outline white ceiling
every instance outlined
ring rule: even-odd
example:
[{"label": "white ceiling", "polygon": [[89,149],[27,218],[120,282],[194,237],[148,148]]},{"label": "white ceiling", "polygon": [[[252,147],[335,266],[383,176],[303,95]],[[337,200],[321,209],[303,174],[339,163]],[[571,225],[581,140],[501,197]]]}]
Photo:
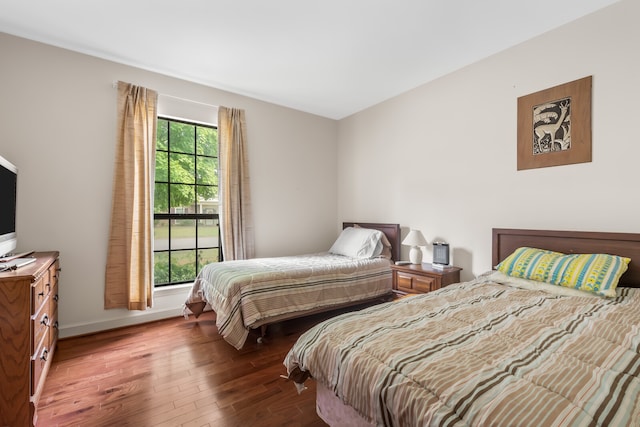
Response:
[{"label": "white ceiling", "polygon": [[0,0],[0,31],[176,77],[334,119],[340,119],[611,4],[618,0],[270,0]]}]

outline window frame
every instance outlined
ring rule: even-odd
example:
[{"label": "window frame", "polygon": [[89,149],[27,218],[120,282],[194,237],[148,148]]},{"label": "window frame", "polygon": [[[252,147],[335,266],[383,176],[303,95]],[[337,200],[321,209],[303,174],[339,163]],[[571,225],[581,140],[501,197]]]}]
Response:
[{"label": "window frame", "polygon": [[[162,152],[167,153],[167,181],[158,181],[157,173],[154,173],[154,209],[153,213],[154,233],[152,237],[154,244],[153,255],[154,265],[154,274],[156,270],[156,254],[168,253],[168,267],[167,276],[170,280],[165,283],[157,283],[154,276],[154,288],[158,289],[193,282],[195,275],[192,279],[172,281],[172,253],[184,251],[196,251],[195,263],[195,274],[197,274],[205,263],[200,266],[200,260],[197,255],[200,250],[218,249],[217,258],[218,262],[223,260],[219,217],[219,213],[199,213],[201,206],[197,190],[198,186],[217,187],[219,183],[214,185],[197,183],[198,158],[211,158],[219,160],[219,153],[216,149],[216,155],[198,154],[198,148],[197,127],[203,127],[218,130],[216,125],[176,118],[159,114],[157,118],[159,124],[161,120],[167,122],[167,149],[159,149],[157,136],[155,143],[155,153]],[[171,123],[179,123],[194,126],[194,139],[193,153],[186,153],[182,151],[171,151]],[[171,211],[171,185],[188,185],[194,188],[194,212],[180,213]],[[194,157],[193,169],[194,183],[171,181],[171,165],[169,161],[172,153]],[[172,248],[172,227],[177,226],[170,221],[179,221],[181,220],[193,220],[195,225],[194,246],[187,248]],[[200,221],[215,221],[218,227],[217,246],[200,246],[199,235]],[[159,184],[167,186],[168,212],[157,213],[155,207],[155,186]],[[168,221],[167,249],[158,250],[155,246],[156,239],[155,232],[157,221]],[[154,172],[157,172],[157,163],[154,162]],[[218,177],[218,167],[214,172]]]}]

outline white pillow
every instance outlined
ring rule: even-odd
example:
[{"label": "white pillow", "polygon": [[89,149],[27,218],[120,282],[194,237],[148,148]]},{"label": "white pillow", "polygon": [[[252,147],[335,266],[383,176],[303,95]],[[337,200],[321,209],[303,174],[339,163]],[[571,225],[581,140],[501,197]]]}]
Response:
[{"label": "white pillow", "polygon": [[377,230],[363,228],[347,227],[341,233],[328,252],[335,254],[358,258],[370,258],[378,256],[382,253],[383,246],[380,241],[383,233]]}]

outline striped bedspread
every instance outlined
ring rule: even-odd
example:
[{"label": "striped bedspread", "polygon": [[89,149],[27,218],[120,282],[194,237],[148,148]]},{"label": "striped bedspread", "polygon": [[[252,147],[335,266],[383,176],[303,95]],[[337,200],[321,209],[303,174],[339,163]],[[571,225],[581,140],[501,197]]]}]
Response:
[{"label": "striped bedspread", "polygon": [[453,285],[432,293],[404,299],[336,317],[320,324],[303,334],[284,360],[290,377],[300,383],[309,374],[373,424],[390,426],[640,426],[640,289],[618,289],[618,297],[613,299],[556,294],[534,288],[525,289],[484,277],[470,282]]},{"label": "striped bedspread", "polygon": [[206,302],[216,313],[216,321],[219,332],[225,340],[238,349],[242,348],[250,328],[266,323],[271,318],[297,312],[359,301],[389,294],[392,288],[392,277],[388,258],[358,259],[327,253],[320,253],[297,256],[253,259],[209,264],[203,268],[196,279],[185,305],[186,311],[199,315]]}]

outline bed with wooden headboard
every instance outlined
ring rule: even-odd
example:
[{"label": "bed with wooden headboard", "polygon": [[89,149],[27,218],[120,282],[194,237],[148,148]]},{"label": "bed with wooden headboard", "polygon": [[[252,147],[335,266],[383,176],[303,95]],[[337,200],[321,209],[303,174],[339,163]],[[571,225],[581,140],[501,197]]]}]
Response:
[{"label": "bed with wooden headboard", "polygon": [[312,314],[354,306],[389,300],[392,296],[392,275],[390,265],[400,257],[401,240],[399,223],[345,222],[338,238],[326,252],[289,256],[218,262],[205,265],[198,275],[185,304],[185,316],[192,314],[198,317],[208,304],[215,312],[218,331],[225,340],[238,349],[243,347],[250,330],[261,329],[260,341],[264,337],[267,325]]},{"label": "bed with wooden headboard", "polygon": [[491,269],[472,281],[450,285],[437,291],[339,316],[315,326],[301,336],[284,359],[289,377],[301,389],[304,382],[312,378],[316,383],[317,412],[331,426],[411,425],[572,426],[593,425],[640,426],[640,288],[640,234],[496,228],[492,230],[492,264],[493,268],[519,248],[530,247],[570,254],[608,254],[631,259],[614,296],[605,298],[593,291],[570,289],[533,280],[525,280]]},{"label": "bed with wooden headboard", "polygon": [[567,254],[603,253],[627,257],[631,259],[627,270],[621,278],[619,286],[626,287],[640,287],[640,233],[565,231],[522,229],[494,228],[492,232],[492,263],[494,267],[512,253],[515,249],[525,246],[550,250]]}]

